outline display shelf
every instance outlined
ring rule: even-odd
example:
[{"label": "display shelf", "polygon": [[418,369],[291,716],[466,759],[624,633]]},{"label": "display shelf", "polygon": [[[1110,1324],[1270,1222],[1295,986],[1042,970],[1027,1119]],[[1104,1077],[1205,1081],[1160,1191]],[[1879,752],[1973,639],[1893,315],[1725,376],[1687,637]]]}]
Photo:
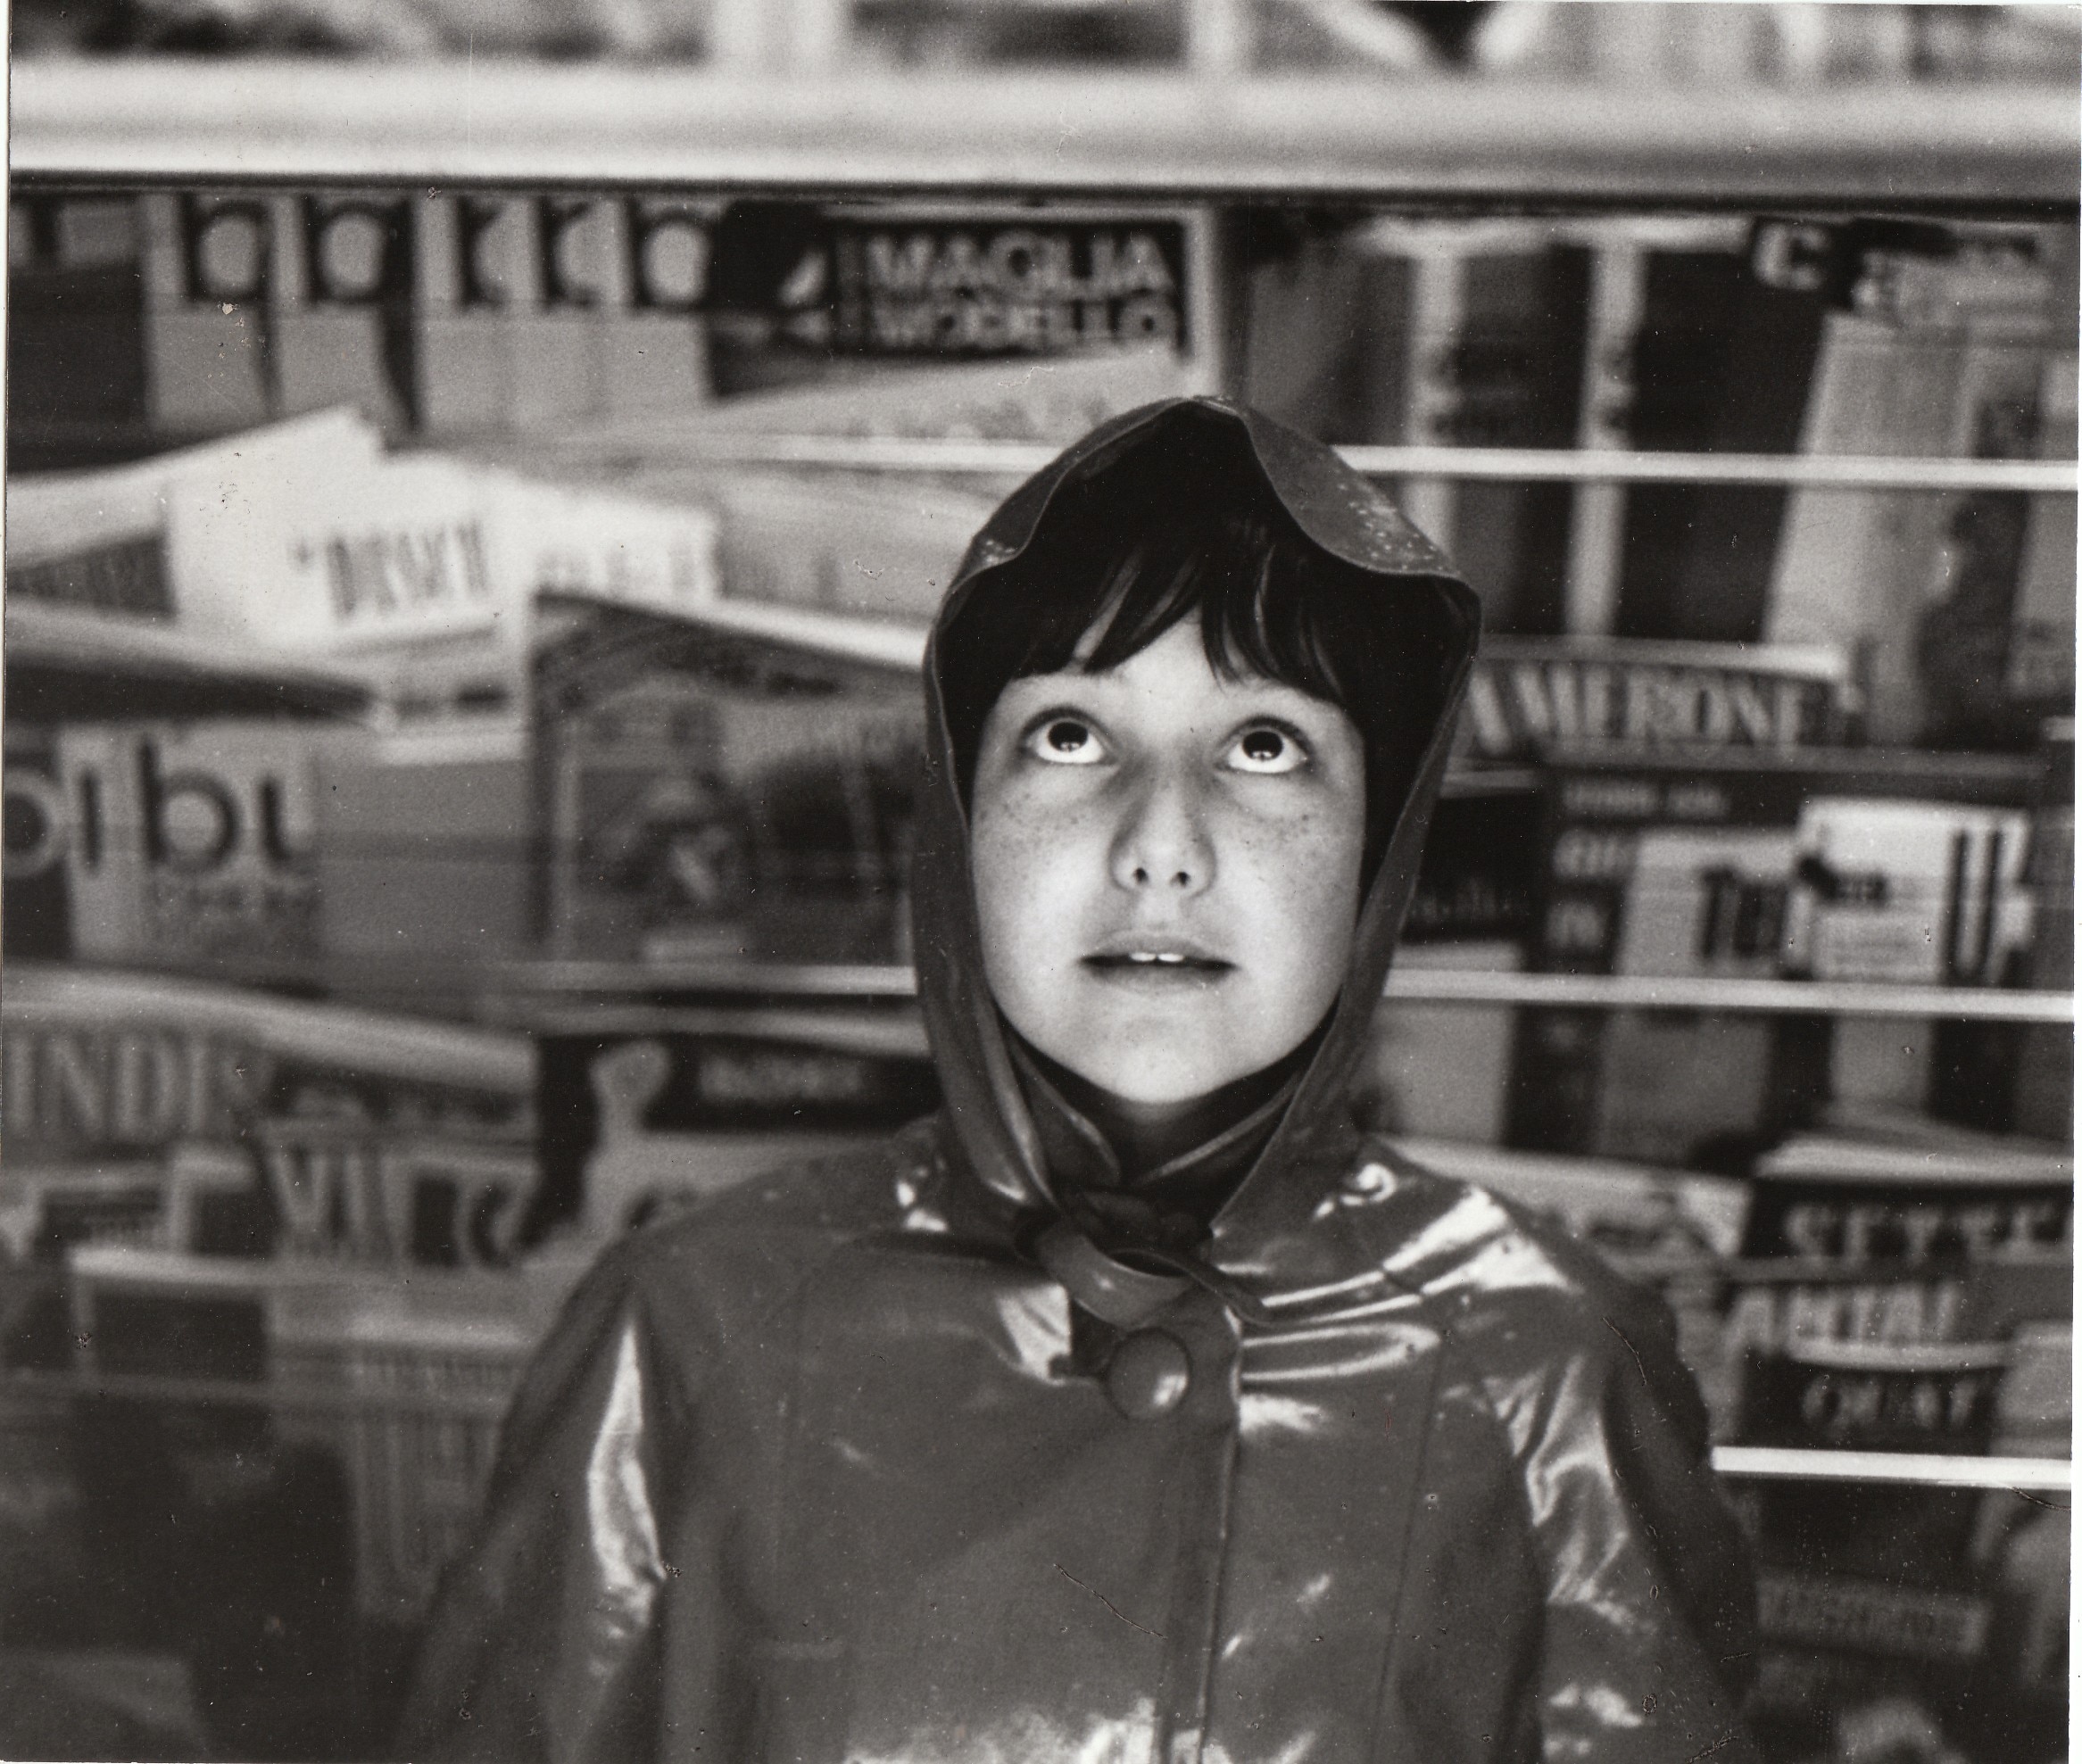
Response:
[{"label": "display shelf", "polygon": [[163,625],[111,618],[17,595],[7,608],[5,659],[8,706],[13,716],[32,722],[62,711],[74,717],[102,714],[183,716],[286,716],[346,718],[365,714],[375,694],[367,682],[345,666],[320,658],[232,652],[222,642]]},{"label": "display shelf", "polygon": [[2069,1491],[2072,1486],[2072,1464],[2065,1458],[1955,1455],[1722,1445],[1713,1449],[1714,1471],[1731,1480],[1830,1481],[1957,1488]]},{"label": "display shelf", "polygon": [[[1739,1013],[2063,1023],[2074,1020],[2073,995],[2066,992],[1904,986],[1846,982],[1685,977],[1582,975],[1412,968],[1391,973],[1384,992],[1389,1001],[1482,1006],[1556,1006],[1615,1009],[1727,1011]],[[550,961],[502,967],[486,976],[500,1013],[527,1014],[530,1001],[582,995],[619,997],[670,992],[859,1000],[909,998],[916,990],[912,970],[900,965],[808,965],[754,964],[646,965],[635,963]]]},{"label": "display shelf", "polygon": [[[1335,450],[1357,470],[1377,477],[1431,477],[1465,481],[1713,484],[1917,493],[2021,492],[2040,494],[2075,493],[2078,471],[2071,461],[1480,447],[1426,444],[1395,446],[1344,445]],[[677,457],[705,463],[1022,478],[1049,462],[1056,449],[1016,442],[751,434],[689,427],[660,435],[651,431],[625,443],[632,463],[663,447]],[[578,451],[595,463],[615,461],[618,445],[612,435],[590,439],[581,432],[576,439],[550,437],[541,446],[545,457]]]},{"label": "display shelf", "polygon": [[285,1412],[311,1412],[354,1414],[415,1414],[497,1423],[506,1412],[507,1399],[481,1394],[330,1385],[298,1379],[242,1379],[160,1374],[26,1370],[0,1373],[0,1404],[11,1397],[42,1399],[53,1397],[95,1398],[172,1404],[224,1406]]},{"label": "display shelf", "polygon": [[1006,192],[1522,202],[1580,208],[1619,202],[1729,209],[1845,204],[1863,210],[2070,214],[2082,188],[2073,93],[2048,86],[1922,87],[1911,100],[1891,87],[1785,89],[1624,87],[1439,79],[975,73],[762,79],[704,70],[453,62],[346,64],[335,61],[23,60],[12,70],[10,159],[17,180],[467,184],[703,185],[718,190],[886,194]]},{"label": "display shelf", "polygon": [[427,1018],[405,1019],[337,1003],[319,1003],[156,973],[10,961],[0,997],[0,1021],[105,1024],[154,1018],[179,1022],[197,1033],[221,1032],[262,1045],[278,1053],[432,1083],[451,1083],[502,1091],[525,1092],[534,1085],[534,1047],[526,1034]]},{"label": "display shelf", "polygon": [[[12,72],[10,168],[30,192],[367,189],[675,194],[709,217],[734,197],[1014,201],[1229,205],[1239,216],[1275,207],[1591,214],[1650,206],[1729,216],[1963,216],[2072,223],[2082,195],[2082,121],[2072,90],[1995,87],[1681,90],[1372,78],[1015,75],[781,77],[622,67],[138,60],[23,62]],[[206,1035],[398,1077],[485,1088],[551,1109],[560,1037],[762,1034],[867,1056],[926,1056],[914,974],[904,965],[489,959],[482,951],[458,957],[325,958],[294,966],[234,956],[186,976],[170,967],[10,965],[4,999],[6,1030],[175,1019]],[[1572,484],[1579,506],[1613,508],[1622,485],[1747,486],[1915,497],[1997,493],[2072,499],[2079,479],[2074,460],[1430,446],[1345,447],[1354,468],[1383,481]],[[372,1366],[284,1360],[255,1379],[104,1369],[76,1308],[69,1368],[0,1370],[0,1416],[94,1402],[236,1411],[362,1442],[452,1421],[488,1435],[508,1405],[494,1379],[439,1390]],[[1756,979],[1476,972],[1417,966],[1418,950],[1385,986],[1390,1005],[2071,1024],[2072,993]],[[668,456],[673,464],[943,477],[979,492],[1028,475],[1054,451],[1016,443],[704,432],[715,411],[614,427],[573,423],[527,442],[531,462],[593,476]],[[1729,1486],[2006,1491],[2064,1511],[2074,1478],[2066,1458],[1922,1454],[1721,1445],[1710,1462]],[[443,1285],[448,1270],[287,1256],[264,1263],[152,1250],[112,1244],[138,1290],[220,1302],[274,1283]],[[591,1239],[555,1239],[493,1276],[500,1319],[575,1271]],[[851,645],[864,659],[916,667],[925,645],[922,625],[859,620]],[[87,1245],[61,1269],[76,1307],[89,1289],[126,1289]],[[340,682],[312,668],[287,684],[326,710],[349,709]],[[1613,610],[1570,576],[1571,620],[1603,630]],[[1194,309],[1194,349],[1226,340],[1220,300]],[[790,613],[739,603],[742,628],[780,637]],[[1724,1262],[1704,1271],[1723,1280],[1803,1271]],[[1210,210],[1210,253],[1243,233]],[[119,452],[165,441],[139,430],[117,438]],[[2054,1306],[2069,1279],[2034,1272]]]},{"label": "display shelf", "polygon": [[2049,991],[1888,985],[1877,983],[1630,975],[1583,975],[1420,970],[1391,975],[1385,992],[1390,1000],[1481,1005],[1574,1006],[1605,1009],[1704,1010],[1778,1015],[1796,1015],[2061,1023],[2074,1020],[2073,995]]}]

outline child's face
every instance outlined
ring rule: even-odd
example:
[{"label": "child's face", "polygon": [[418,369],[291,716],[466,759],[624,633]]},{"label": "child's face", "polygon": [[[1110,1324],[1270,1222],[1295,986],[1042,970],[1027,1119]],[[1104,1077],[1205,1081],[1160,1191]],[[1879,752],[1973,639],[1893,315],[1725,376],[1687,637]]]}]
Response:
[{"label": "child's face", "polygon": [[1006,1018],[1040,1052],[1126,1104],[1156,1110],[1189,1102],[1273,1064],[1298,1046],[1325,1015],[1345,977],[1356,920],[1365,820],[1364,758],[1360,733],[1340,708],[1262,677],[1226,682],[1207,663],[1197,620],[1188,617],[1113,671],[1020,677],[1007,686],[983,726],[973,791],[972,860],[987,980]]}]

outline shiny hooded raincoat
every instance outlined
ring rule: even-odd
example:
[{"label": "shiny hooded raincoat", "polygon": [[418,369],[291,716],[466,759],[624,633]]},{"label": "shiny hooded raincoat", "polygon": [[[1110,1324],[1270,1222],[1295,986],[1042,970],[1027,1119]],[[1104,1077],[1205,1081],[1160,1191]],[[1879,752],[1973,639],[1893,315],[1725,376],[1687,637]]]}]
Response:
[{"label": "shiny hooded raincoat", "polygon": [[[1480,620],[1474,596],[1390,504],[1319,445],[1223,402],[1149,406],[1099,429],[1013,494],[972,545],[928,657],[929,769],[914,889],[920,990],[946,1106],[871,1157],[783,1172],[613,1247],[570,1302],[511,1411],[478,1542],[446,1579],[402,1742],[409,1756],[933,1764],[1436,1764],[1543,1759],[1671,1764],[1747,1758],[1735,1702],[1749,1644],[1747,1569],[1705,1464],[1704,1417],[1662,1309],[1575,1245],[1481,1192],[1429,1174],[1355,1130],[1343,1099],[1405,914]],[[1342,996],[1305,1068],[1209,1157],[1255,1147],[1191,1256],[1120,1261],[1087,1197],[1109,1180],[1104,1142],[1018,1058],[984,985],[941,660],[961,608],[1032,540],[1066,484],[1185,438],[1256,475],[1316,546],[1366,573],[1382,598],[1431,596],[1451,637],[1435,732],[1373,874]]]}]

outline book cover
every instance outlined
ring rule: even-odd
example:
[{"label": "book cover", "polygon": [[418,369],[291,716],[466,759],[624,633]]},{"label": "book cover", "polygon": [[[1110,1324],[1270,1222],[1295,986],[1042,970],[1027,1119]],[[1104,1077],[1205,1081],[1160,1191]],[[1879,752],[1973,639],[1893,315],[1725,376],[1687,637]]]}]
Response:
[{"label": "book cover", "polygon": [[1795,832],[1794,881],[1785,904],[1783,971],[1815,978],[1912,984],[1995,984],[2013,975],[2029,948],[2035,902],[2028,884],[2028,822],[2021,810],[1829,795],[1805,802]]},{"label": "book cover", "polygon": [[[2064,496],[2041,500],[2020,492],[1973,491],[1941,499],[1942,526],[1935,556],[1926,561],[1914,634],[1913,661],[1920,703],[1920,740],[1943,746],[2020,746],[2029,740],[2037,715],[2070,708],[2072,693],[2022,700],[2013,688],[2028,683],[2036,626],[2043,657],[2045,571],[2061,568],[2072,539],[2072,508]],[[1975,314],[1969,321],[1949,450],[1965,459],[2074,458],[2075,357],[2061,344],[2050,286],[2043,311]]]},{"label": "book cover", "polygon": [[[1999,828],[2028,800],[2035,769],[2028,759],[1874,749],[1626,758],[1558,748],[1546,771],[1544,860],[1531,959],[1546,972],[1742,978],[1799,973],[1812,947],[1811,897],[1821,884],[1812,868],[1802,873],[1802,831],[1862,800],[1895,812]],[[1521,1013],[1511,1133],[1516,1145],[1686,1163],[1706,1157],[1731,1166],[1820,1106],[1830,1079],[1829,1026],[1823,1021],[1542,1008]],[[1996,951],[2012,947],[2025,915],[1999,849],[1996,889],[1977,888],[1971,857],[1962,870],[1948,842],[1935,889],[1866,888],[1874,901],[1906,916],[1936,952],[1958,948],[1958,961],[1936,971],[1957,981],[1989,981],[2004,976]]]},{"label": "book cover", "polygon": [[[566,1009],[543,1037],[538,1111],[543,1125],[543,1218],[573,1221],[590,1236],[612,1235],[667,1208],[701,1199],[781,1164],[873,1143],[938,1106],[939,1085],[915,1014],[819,1008],[784,1010],[669,1006],[643,1008]],[[614,1027],[589,1033],[579,1025],[604,1018]]]},{"label": "book cover", "polygon": [[18,716],[4,724],[4,897],[0,897],[0,927],[4,927],[5,959],[58,960],[71,950],[71,917],[65,861],[71,822],[71,802],[62,779],[54,729],[24,723]]},{"label": "book cover", "polygon": [[[146,193],[134,199],[37,198],[10,225],[28,327],[14,352],[43,445],[78,447],[97,423],[171,438],[221,433],[335,403],[353,404],[390,435],[540,435],[570,422],[669,416],[726,394],[931,362],[1113,358],[1151,346],[1191,365],[1196,388],[1214,386],[1223,335],[1210,217],[1194,207],[1099,204],[1035,211],[1003,203],[904,204],[711,200],[655,188],[397,191],[340,186],[261,192],[217,187]],[[76,380],[103,387],[98,403],[81,405]],[[92,353],[94,374],[59,371]]]},{"label": "book cover", "polygon": [[709,402],[712,396],[706,304],[718,206],[710,201],[690,200],[684,192],[633,192],[622,195],[616,216],[618,237],[601,316],[600,403],[610,418],[676,414]]},{"label": "book cover", "polygon": [[128,727],[71,726],[57,733],[57,766],[71,819],[64,861],[73,956],[92,960],[174,965],[227,956],[297,967],[317,956],[317,886],[312,857],[312,753],[325,734],[294,725],[226,723]]},{"label": "book cover", "polygon": [[655,467],[646,469],[639,483],[652,493],[697,490],[715,508],[720,523],[721,571],[732,597],[905,621],[921,628],[931,621],[969,541],[989,516],[992,503],[971,487],[942,484],[909,475],[823,474],[814,478],[778,472],[709,467],[678,474]]},{"label": "book cover", "polygon": [[[2011,609],[2003,682],[2009,724],[2023,723],[2035,716],[2071,716],[2075,700],[2075,589],[2077,579],[2077,506],[2072,495],[2032,497],[2026,510],[2023,549]],[[2078,360],[2073,351],[2053,350],[2046,359],[2037,397],[2037,453],[2044,460],[2074,460],[2077,455]]]},{"label": "book cover", "polygon": [[178,623],[179,613],[173,564],[166,551],[167,504],[176,480],[213,481],[231,493],[252,477],[354,471],[370,465],[380,454],[380,433],[354,412],[336,410],[249,430],[231,441],[208,443],[158,454],[141,461],[98,469],[10,475],[6,487],[6,578],[9,600],[29,600],[139,620]]},{"label": "book cover", "polygon": [[[1501,1139],[1506,1117],[1512,1053],[1512,1014],[1508,1007],[1434,1003],[1391,998],[1378,1008],[1364,1058],[1353,1079],[1350,1102],[1362,1124],[1373,1130],[1491,1146]],[[1397,973],[1451,971],[1514,972],[1523,964],[1523,943],[1459,936],[1404,946],[1398,954]]]},{"label": "book cover", "polygon": [[[2034,1329],[2067,1323],[2072,1271],[2072,1162],[2064,1147],[1964,1133],[1937,1125],[1880,1139],[1798,1134],[1757,1163],[1741,1258],[1728,1267],[1722,1353],[1739,1393],[1738,1436],[1755,1443],[1940,1453],[1986,1452],[1995,1437],[2044,1437],[2057,1402]],[[2026,1379],[2010,1395],[2011,1374],[2022,1356]]]},{"label": "book cover", "polygon": [[1396,1146],[1418,1164],[1443,1175],[1473,1183],[1558,1223],[1625,1269],[1664,1273],[1680,1265],[1708,1270],[1735,1253],[1742,1239],[1749,1194],[1743,1181],[1618,1160],[1560,1156],[1398,1134]]},{"label": "book cover", "polygon": [[773,608],[763,634],[712,617],[673,621],[625,608],[591,607],[544,646],[535,659],[537,800],[549,857],[543,918],[546,947],[560,956],[667,960],[901,961],[907,916],[903,890],[924,732],[914,658],[877,659],[838,642],[849,624]]},{"label": "book cover", "polygon": [[1993,1764],[2015,1758],[2059,1756],[2066,1731],[2065,1640],[2068,1598],[2065,1508],[2011,1492],[1794,1482],[1739,1486],[1736,1499],[1752,1533],[1758,1567],[1759,1642],[1756,1684],[1746,1712],[1756,1737],[1775,1757],[1925,1757]]},{"label": "book cover", "polygon": [[417,201],[415,339],[424,428],[437,435],[481,439],[561,434],[569,424],[595,424],[606,417],[682,413],[709,398],[704,317],[717,203],[653,193],[579,194],[472,190],[430,193]]},{"label": "book cover", "polygon": [[[1550,972],[1751,974],[1775,966],[1799,780],[1732,762],[1690,766],[1674,758],[1636,765],[1555,762],[1546,772],[1542,874],[1533,944],[1533,966]],[[1743,1017],[1542,1008],[1519,1013],[1509,1138],[1518,1147],[1687,1164],[1758,1130],[1771,1077],[1771,1025]]]},{"label": "book cover", "polygon": [[1231,216],[1224,236],[1230,279],[1238,397],[1281,422],[1323,441],[1356,442],[1369,433],[1373,393],[1363,363],[1374,327],[1368,308],[1371,255],[1351,239],[1351,225],[1339,217],[1289,209],[1266,209]]},{"label": "book cover", "polygon": [[469,192],[428,192],[415,200],[414,302],[417,317],[420,412],[428,433],[444,437],[497,434],[508,424],[522,366],[512,347],[510,316],[527,285],[527,246],[518,200]]},{"label": "book cover", "polygon": [[[1522,969],[1533,927],[1541,857],[1538,787],[1524,771],[1462,772],[1450,775],[1433,814],[1397,959],[1397,973],[1442,969],[1506,972]],[[1400,998],[1384,1002],[1377,1014],[1365,1064],[1355,1084],[1355,1100],[1368,1125],[1384,1130],[1492,1144],[1501,1137],[1506,1113],[1513,1015],[1507,1007],[1425,1003]]]},{"label": "book cover", "polygon": [[297,194],[278,192],[253,197],[269,211],[265,365],[270,395],[268,415],[291,415],[339,405],[357,409],[390,435],[407,433],[422,427],[414,270],[417,244],[411,196],[391,190],[330,187]]},{"label": "book cover", "polygon": [[1194,208],[1053,207],[1045,214],[1000,203],[859,204],[740,201],[728,206],[713,232],[709,286],[710,372],[717,394],[728,398],[931,361],[1041,360],[1161,348],[1194,365],[1197,389],[1215,385],[1223,322],[1217,310],[1210,217]]},{"label": "book cover", "polygon": [[274,359],[273,283],[278,260],[277,205],[255,192],[204,189],[144,192],[137,199],[143,239],[144,362],[149,425],[160,435],[186,438],[254,427],[283,414]]},{"label": "book cover", "polygon": [[4,1006],[10,1183],[37,1180],[56,1193],[76,1172],[120,1166],[147,1172],[154,1194],[143,1239],[169,1253],[381,1264],[499,1265],[517,1254],[535,1181],[533,1048],[523,1037],[169,978],[25,966],[11,973]]},{"label": "book cover", "polygon": [[1803,1256],[1855,1266],[1882,1261],[1914,1267],[1949,1262],[1969,1266],[2004,1256],[2024,1260],[2071,1257],[2073,1229],[2072,1158],[2063,1147],[2019,1139],[1966,1147],[1877,1142],[1825,1134],[1796,1135],[1758,1161],[1753,1177],[1754,1194],[1742,1252],[1749,1256]]},{"label": "book cover", "polygon": [[[1601,224],[1600,253],[1631,259],[1635,285],[1610,347],[1626,363],[1622,418],[1596,438],[1606,445],[1697,452],[1794,452],[1842,244],[1829,229],[1795,221],[1631,217]],[[1746,642],[1762,636],[1784,491],[1771,486],[1645,484],[1619,487],[1586,486],[1578,507],[1603,496],[1624,501],[1604,600],[1609,629],[1645,637]]]},{"label": "book cover", "polygon": [[532,762],[522,725],[488,719],[484,731],[435,725],[329,742],[317,756],[314,847],[322,950],[333,972],[352,971],[364,962],[401,974],[418,960],[490,962],[527,954],[535,934],[536,847]]},{"label": "book cover", "polygon": [[2003,1344],[1979,1342],[1917,1343],[1808,1339],[1794,1341],[1777,1352],[1752,1354],[1746,1370],[1738,1437],[1754,1445],[1854,1451],[1899,1451],[1945,1454],[1987,1453],[1995,1425],[1996,1389],[2009,1360]]},{"label": "book cover", "polygon": [[28,192],[16,188],[8,205],[9,329],[6,360],[9,391],[7,419],[12,469],[90,457],[142,435],[147,422],[144,247],[137,206],[131,198],[85,193]]},{"label": "book cover", "polygon": [[[1326,438],[1378,443],[1558,447],[1574,443],[1585,371],[1590,254],[1564,230],[1537,220],[1396,219],[1370,222],[1348,242],[1365,267],[1360,373],[1367,393],[1359,432]],[[1562,627],[1572,493],[1566,485],[1409,479],[1398,489],[1411,520],[1447,549],[1484,595],[1487,624],[1497,632],[1552,631]]]},{"label": "book cover", "polygon": [[277,649],[352,659],[390,701],[417,715],[525,709],[535,597],[546,593],[683,610],[709,603],[720,591],[717,520],[705,508],[642,500],[603,489],[543,484],[460,459],[430,454],[343,462],[301,460],[294,471],[257,471],[232,481],[197,469],[175,476],[167,490],[166,551],[181,624],[198,632],[235,636]]},{"label": "book cover", "polygon": [[[2032,812],[2031,853],[2028,873],[2034,895],[2033,942],[2024,977],[2028,985],[2060,990],[2071,990],[2074,982],[2074,846],[2075,787],[2073,718],[2062,717],[2044,724],[2038,749],[2044,768]],[[2066,1142],[2074,1130],[2074,1035],[2066,1025],[2035,1025],[2028,1029],[2014,1056],[2013,1117],[2009,1124],[2018,1131]]]},{"label": "book cover", "polygon": [[[1829,311],[1800,436],[1803,452],[1975,458],[2029,457],[2036,452],[2045,358],[2057,346],[2052,237],[2044,228],[1963,226],[1915,228],[1870,240],[1859,254],[1843,303]],[[1886,741],[1974,734],[1973,667],[1987,664],[1997,685],[2017,592],[2026,499],[2015,493],[1929,495],[1805,491],[1790,497],[1773,569],[1767,641],[1833,642],[1853,656],[1874,736]]]},{"label": "book cover", "polygon": [[1535,925],[1536,905],[1541,888],[1540,790],[1527,772],[1451,773],[1433,812],[1399,948],[1406,957],[1420,947],[1477,944],[1507,948],[1510,966],[1520,965]]}]

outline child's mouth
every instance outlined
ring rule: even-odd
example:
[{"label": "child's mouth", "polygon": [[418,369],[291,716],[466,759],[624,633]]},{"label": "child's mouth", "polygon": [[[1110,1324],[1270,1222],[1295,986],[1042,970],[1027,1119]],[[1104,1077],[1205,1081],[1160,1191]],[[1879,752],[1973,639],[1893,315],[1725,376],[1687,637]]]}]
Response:
[{"label": "child's mouth", "polygon": [[1083,958],[1082,965],[1088,972],[1110,983],[1150,990],[1207,986],[1215,983],[1233,971],[1232,963],[1196,951],[1162,948],[1151,949],[1125,949],[1097,953]]}]

